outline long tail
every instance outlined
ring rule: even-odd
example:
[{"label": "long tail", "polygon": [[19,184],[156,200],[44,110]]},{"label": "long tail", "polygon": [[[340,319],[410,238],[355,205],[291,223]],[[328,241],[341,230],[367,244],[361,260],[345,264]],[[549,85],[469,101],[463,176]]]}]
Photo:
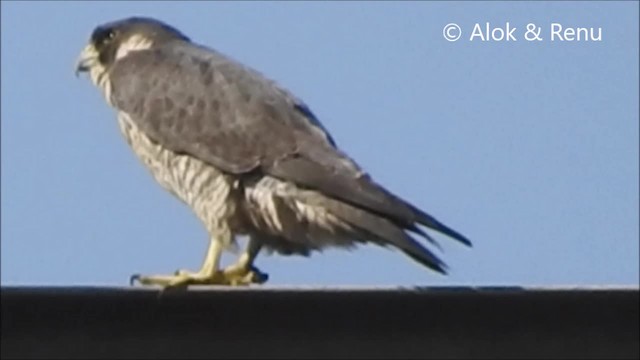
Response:
[{"label": "long tail", "polygon": [[435,244],[434,240],[416,226],[420,224],[449,236],[467,246],[471,246],[471,241],[459,233],[443,224],[430,215],[391,193],[376,183],[368,176],[354,177],[351,173],[335,170],[320,163],[304,157],[297,157],[280,161],[270,171],[273,175],[319,191],[328,196],[367,211],[371,214],[376,214],[378,220],[386,219],[396,224],[399,228],[409,230],[418,233]]},{"label": "long tail", "polygon": [[422,245],[395,223],[381,216],[338,200],[315,193],[317,195],[305,197],[304,202],[307,204],[324,208],[343,221],[351,225],[353,232],[351,235],[356,239],[363,241],[370,241],[382,246],[392,246],[400,250],[417,262],[439,273],[446,274],[447,267],[445,263],[431,251]]}]

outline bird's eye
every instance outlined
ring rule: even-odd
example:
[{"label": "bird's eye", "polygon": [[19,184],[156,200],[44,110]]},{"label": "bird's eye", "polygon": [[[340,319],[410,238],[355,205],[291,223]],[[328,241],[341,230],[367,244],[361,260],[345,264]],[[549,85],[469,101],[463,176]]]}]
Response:
[{"label": "bird's eye", "polygon": [[106,43],[107,42],[111,41],[116,35],[115,31],[111,30],[109,30],[106,35],[103,41]]},{"label": "bird's eye", "polygon": [[95,38],[95,43],[101,45],[105,45],[112,41],[116,36],[116,34],[115,30],[111,29],[104,29],[99,32],[96,33]]}]

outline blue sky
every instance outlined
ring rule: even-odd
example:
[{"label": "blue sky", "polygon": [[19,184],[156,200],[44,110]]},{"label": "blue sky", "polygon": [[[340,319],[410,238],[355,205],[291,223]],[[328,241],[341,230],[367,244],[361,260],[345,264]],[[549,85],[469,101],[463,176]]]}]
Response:
[{"label": "blue sky", "polygon": [[[472,250],[436,234],[443,248],[439,253],[452,270],[446,277],[428,271],[398,252],[367,245],[355,251],[329,250],[308,258],[261,255],[256,264],[271,276],[271,285],[475,285],[517,285],[530,286],[638,284],[639,218],[638,2],[264,2],[2,2],[2,218],[1,284],[7,285],[126,285],[131,273],[168,273],[180,268],[198,269],[207,244],[207,234],[190,210],[159,187],[130,151],[118,131],[114,114],[86,77],[74,78],[73,64],[93,28],[100,23],[132,15],[154,16],[175,26],[196,41],[215,48],[266,74],[304,99],[345,150],[385,186],[469,237],[474,243]],[[551,22],[567,27],[601,28],[602,41],[549,41]],[[508,21],[518,41],[468,41],[472,27],[487,22],[503,28]],[[457,22],[463,36],[453,43],[443,38],[443,26]],[[528,23],[540,25],[543,41],[525,42],[524,31]],[[225,265],[234,259],[225,255]]]}]

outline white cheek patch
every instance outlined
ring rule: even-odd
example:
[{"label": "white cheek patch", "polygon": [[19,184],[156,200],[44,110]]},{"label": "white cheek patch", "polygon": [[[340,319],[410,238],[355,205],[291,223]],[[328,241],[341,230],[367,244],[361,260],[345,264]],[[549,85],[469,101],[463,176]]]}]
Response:
[{"label": "white cheek patch", "polygon": [[116,60],[120,59],[128,54],[129,52],[149,49],[152,45],[152,41],[145,37],[140,35],[133,35],[128,39],[121,44],[120,45],[116,53]]}]

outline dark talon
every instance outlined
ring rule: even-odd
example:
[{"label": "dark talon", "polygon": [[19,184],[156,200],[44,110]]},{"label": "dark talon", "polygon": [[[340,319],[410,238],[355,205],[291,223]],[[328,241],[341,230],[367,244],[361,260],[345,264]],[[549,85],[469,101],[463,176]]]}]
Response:
[{"label": "dark talon", "polygon": [[253,274],[252,278],[252,282],[260,284],[262,284],[268,281],[269,277],[269,275],[260,271],[257,267],[253,266],[252,265],[250,269]]},{"label": "dark talon", "polygon": [[269,275],[265,273],[261,273],[257,274],[257,280],[256,278],[257,283],[262,284],[267,282],[269,278]]},{"label": "dark talon", "polygon": [[129,282],[130,286],[134,286],[136,281],[140,282],[139,281],[141,276],[140,274],[134,274],[130,276]]}]

